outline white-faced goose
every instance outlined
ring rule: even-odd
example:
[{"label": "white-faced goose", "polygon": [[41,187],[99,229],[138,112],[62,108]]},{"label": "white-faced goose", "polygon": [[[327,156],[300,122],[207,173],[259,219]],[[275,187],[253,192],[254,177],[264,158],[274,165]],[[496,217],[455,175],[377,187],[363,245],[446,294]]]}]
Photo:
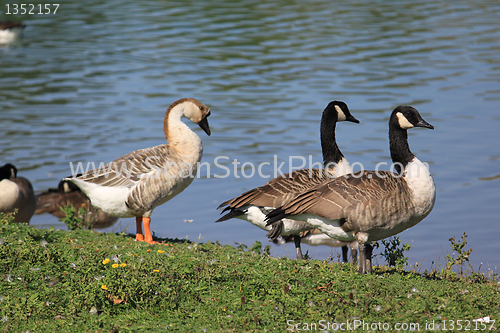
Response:
[{"label": "white-faced goose", "polygon": [[[267,213],[273,209],[282,205],[304,191],[329,179],[353,172],[336,143],[335,133],[336,123],[341,121],[360,122],[352,116],[346,104],[340,101],[331,101],[323,111],[320,128],[320,137],[325,170],[317,169],[301,169],[288,174],[281,175],[271,180],[264,185],[246,192],[235,198],[222,203],[217,209],[227,206],[221,213],[227,213],[215,222],[221,222],[233,218],[239,218],[245,220],[262,229],[268,231],[268,237],[275,241],[281,235],[297,234],[312,228],[303,222],[285,219],[272,226],[266,226],[265,218]],[[302,260],[303,256],[300,245],[300,237],[295,237],[294,241],[296,248],[297,258]]]},{"label": "white-faced goose", "polygon": [[0,21],[0,44],[9,44],[15,41],[21,36],[22,32],[25,27],[21,22],[5,21]]},{"label": "white-faced goose", "polygon": [[0,168],[0,212],[9,213],[13,212],[16,208],[18,210],[14,218],[14,222],[24,222],[29,223],[36,209],[36,201],[35,196],[31,182],[27,179],[23,177],[17,177],[17,168],[13,165],[9,163]]},{"label": "white-faced goose", "polygon": [[[207,118],[210,114],[210,108],[193,98],[184,98],[174,102],[166,111],[164,119],[164,132],[168,144],[160,145],[150,148],[138,150],[118,158],[101,169],[94,169],[87,174],[74,178],[65,178],[76,184],[90,199],[93,205],[101,209],[108,214],[119,217],[136,217],[136,240],[154,243],[150,228],[150,217],[154,208],[167,202],[185,189],[193,180],[196,175],[198,163],[201,159],[203,151],[201,139],[180,119],[185,117],[197,124],[210,136],[210,130]],[[141,230],[144,223],[144,234]]]},{"label": "white-faced goose", "polygon": [[41,193],[36,196],[37,204],[35,214],[40,214],[49,213],[60,219],[65,217],[65,213],[60,209],[71,204],[77,211],[84,206],[87,213],[84,217],[91,227],[99,229],[110,227],[118,220],[118,217],[109,215],[101,210],[92,206],[90,201],[86,195],[81,191],[79,187],[69,181],[61,180],[58,185],[58,188],[50,188],[46,191]]},{"label": "white-faced goose", "polygon": [[370,273],[372,269],[371,261],[372,249],[370,242],[393,236],[418,223],[431,212],[435,201],[435,185],[427,167],[410,151],[407,138],[407,129],[417,127],[434,128],[424,120],[416,109],[410,106],[399,106],[392,112],[389,122],[389,136],[391,157],[397,173],[381,171],[364,171],[330,180],[307,191],[267,215],[268,224],[286,218],[291,218],[306,222],[331,237],[343,241],[358,241],[360,246],[360,273]]}]

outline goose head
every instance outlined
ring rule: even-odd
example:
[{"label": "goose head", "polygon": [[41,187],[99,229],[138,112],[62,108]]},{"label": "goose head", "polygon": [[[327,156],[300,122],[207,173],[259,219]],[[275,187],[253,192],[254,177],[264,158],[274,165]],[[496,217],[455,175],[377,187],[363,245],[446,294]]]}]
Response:
[{"label": "goose head", "polygon": [[329,118],[332,117],[336,117],[336,122],[348,121],[356,123],[359,123],[359,119],[358,121],[354,116],[352,116],[348,107],[345,102],[339,101],[333,101],[328,104],[324,111],[324,116]]},{"label": "goose head", "polygon": [[16,167],[10,163],[8,163],[6,164],[0,168],[0,180],[7,179],[13,179],[17,177],[17,173],[18,171]]},{"label": "goose head", "polygon": [[392,161],[395,163],[395,168],[398,173],[401,173],[403,168],[404,168],[416,157],[411,151],[408,144],[407,130],[416,127],[420,127],[434,129],[432,125],[425,121],[416,109],[410,106],[398,106],[393,111],[389,120],[389,143]]},{"label": "goose head", "polygon": [[198,124],[200,128],[204,130],[206,134],[210,136],[211,132],[209,126],[207,118],[210,116],[210,108],[197,100],[193,98],[188,98],[183,102],[184,110],[184,116],[194,123]]},{"label": "goose head", "polygon": [[[68,193],[76,191],[81,191],[79,187],[77,185],[70,181],[65,180],[61,180],[58,185],[58,192],[61,193]],[[77,174],[76,177],[82,176],[81,175],[81,174]]]},{"label": "goose head", "polygon": [[434,129],[434,127],[423,119],[419,112],[414,108],[410,106],[399,106],[393,110],[390,120],[390,125],[393,127],[398,127],[405,130],[415,127],[422,127],[432,129]]}]

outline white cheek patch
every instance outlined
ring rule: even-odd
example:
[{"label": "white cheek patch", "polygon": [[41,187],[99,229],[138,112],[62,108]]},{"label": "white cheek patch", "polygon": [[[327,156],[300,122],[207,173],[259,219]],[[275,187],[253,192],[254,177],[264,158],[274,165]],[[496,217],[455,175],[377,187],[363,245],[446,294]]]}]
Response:
[{"label": "white cheek patch", "polygon": [[414,126],[414,125],[410,123],[407,119],[402,113],[399,112],[395,115],[397,115],[398,121],[399,124],[402,129],[406,129],[413,128]]},{"label": "white cheek patch", "polygon": [[335,108],[338,114],[338,119],[337,121],[339,122],[344,121],[346,120],[346,116],[342,110],[338,105],[335,105]]}]

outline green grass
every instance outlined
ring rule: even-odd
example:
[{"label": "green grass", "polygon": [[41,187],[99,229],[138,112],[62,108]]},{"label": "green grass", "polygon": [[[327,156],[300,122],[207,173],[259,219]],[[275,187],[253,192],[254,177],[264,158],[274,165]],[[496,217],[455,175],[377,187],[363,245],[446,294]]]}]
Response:
[{"label": "green grass", "polygon": [[496,282],[475,276],[471,277],[425,275],[387,267],[376,267],[372,275],[359,275],[351,264],[334,263],[318,260],[302,261],[269,257],[257,242],[251,251],[210,242],[199,244],[178,240],[167,240],[162,244],[152,245],[136,242],[130,235],[97,233],[89,230],[62,231],[51,229],[42,229],[4,222],[0,226],[0,332],[116,332],[133,331],[164,332],[168,331],[197,332],[285,331],[294,327],[314,329],[309,323],[316,323],[319,332],[321,323],[351,323],[344,328],[354,328],[352,323],[386,323],[392,327],[397,323],[419,324],[420,331],[426,331],[425,326],[433,322],[449,330],[451,321],[462,320],[463,329],[469,324],[469,331],[483,326],[471,321],[488,315],[497,322],[500,318],[500,285]]}]

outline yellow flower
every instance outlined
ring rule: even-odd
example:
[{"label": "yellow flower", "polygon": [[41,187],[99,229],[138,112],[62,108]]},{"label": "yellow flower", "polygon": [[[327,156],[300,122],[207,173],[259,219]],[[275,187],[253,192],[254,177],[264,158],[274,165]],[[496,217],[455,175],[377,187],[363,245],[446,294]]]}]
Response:
[{"label": "yellow flower", "polygon": [[158,250],[158,253],[164,253],[166,251],[160,250]]},{"label": "yellow flower", "polygon": [[125,267],[128,265],[126,263],[122,263],[121,262],[120,267]]},{"label": "yellow flower", "polygon": [[102,263],[103,264],[105,265],[110,262],[110,259],[107,258],[103,260]]},{"label": "yellow flower", "polygon": [[151,252],[151,249],[148,249],[147,252]]},{"label": "yellow flower", "polygon": [[154,268],[153,272],[159,272],[159,270],[155,269]]},{"label": "yellow flower", "polygon": [[102,284],[101,289],[106,290],[109,288],[105,285],[103,285]]},{"label": "yellow flower", "polygon": [[119,264],[116,263],[112,265],[112,268],[116,268],[119,267]]}]

